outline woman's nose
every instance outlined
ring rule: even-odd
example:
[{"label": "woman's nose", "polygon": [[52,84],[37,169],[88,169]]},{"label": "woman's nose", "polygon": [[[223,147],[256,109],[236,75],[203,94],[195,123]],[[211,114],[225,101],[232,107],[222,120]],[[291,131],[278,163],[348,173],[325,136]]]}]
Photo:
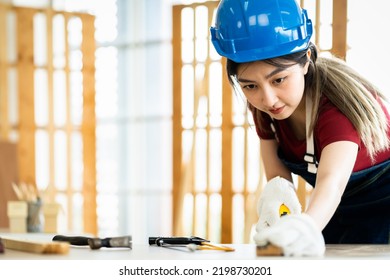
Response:
[{"label": "woman's nose", "polygon": [[272,107],[277,103],[277,98],[273,90],[268,88],[264,88],[261,95],[261,101],[264,106],[267,107],[271,108]]}]

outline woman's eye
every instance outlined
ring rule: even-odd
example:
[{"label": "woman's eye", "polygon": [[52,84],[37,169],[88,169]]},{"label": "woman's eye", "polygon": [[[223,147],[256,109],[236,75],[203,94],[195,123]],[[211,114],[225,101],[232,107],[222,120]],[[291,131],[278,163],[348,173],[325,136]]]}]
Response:
[{"label": "woman's eye", "polygon": [[252,90],[256,88],[256,85],[252,84],[247,84],[249,85],[245,85],[244,84],[243,89]]},{"label": "woman's eye", "polygon": [[278,85],[279,84],[280,84],[284,81],[286,77],[281,77],[283,78],[279,78],[275,79],[273,83]]}]

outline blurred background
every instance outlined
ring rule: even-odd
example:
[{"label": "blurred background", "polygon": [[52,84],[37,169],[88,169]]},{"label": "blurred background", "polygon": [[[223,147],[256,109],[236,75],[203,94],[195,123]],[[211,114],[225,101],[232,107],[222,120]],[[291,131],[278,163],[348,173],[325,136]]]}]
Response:
[{"label": "blurred background", "polygon": [[[209,30],[218,1],[140,0],[0,0],[0,202],[0,228],[8,228],[5,203],[14,198],[9,184],[22,182],[34,185],[45,202],[58,202],[61,206],[57,232],[84,233],[105,236],[132,234],[134,242],[145,243],[148,236],[195,235],[226,243],[249,243],[252,226],[256,221],[256,200],[264,181],[259,152],[259,143],[243,98],[234,94],[226,80],[223,61],[210,45]],[[387,28],[390,23],[383,1],[309,0],[299,2],[307,9],[316,29],[312,39],[324,55],[335,55],[342,58],[376,84],[386,95],[390,93],[390,85],[387,81],[390,43]],[[310,189],[297,178],[300,189],[300,198],[303,205]]]}]

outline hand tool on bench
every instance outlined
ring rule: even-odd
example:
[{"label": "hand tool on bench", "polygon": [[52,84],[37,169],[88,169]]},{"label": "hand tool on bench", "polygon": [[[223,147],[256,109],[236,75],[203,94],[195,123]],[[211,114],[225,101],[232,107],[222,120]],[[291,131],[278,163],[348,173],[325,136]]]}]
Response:
[{"label": "hand tool on bench", "polygon": [[190,237],[149,237],[149,245],[155,245],[163,247],[182,246],[186,246],[189,250],[193,251],[198,250],[216,250],[229,251],[233,251],[236,249],[229,247],[210,243],[210,241],[199,237],[192,236]]},{"label": "hand tool on bench", "polygon": [[67,242],[71,245],[80,246],[88,246],[94,250],[99,249],[103,247],[112,248],[128,248],[132,249],[132,237],[128,235],[127,236],[113,237],[109,237],[101,239],[102,238],[97,238],[81,236],[73,236],[57,235],[53,237],[53,241],[60,241]]},{"label": "hand tool on bench", "polygon": [[69,251],[69,244],[64,242],[42,242],[27,240],[22,240],[2,237],[2,241],[5,248],[15,250],[33,253],[44,254],[67,254]]}]

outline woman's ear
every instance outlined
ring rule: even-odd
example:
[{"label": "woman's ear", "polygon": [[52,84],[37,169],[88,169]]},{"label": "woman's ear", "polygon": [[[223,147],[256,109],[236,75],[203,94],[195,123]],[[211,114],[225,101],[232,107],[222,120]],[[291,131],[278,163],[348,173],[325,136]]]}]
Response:
[{"label": "woman's ear", "polygon": [[304,75],[306,75],[307,74],[310,63],[311,51],[310,47],[307,51],[306,56],[307,54],[307,61],[304,66],[303,69],[304,67],[303,71],[304,69]]}]

